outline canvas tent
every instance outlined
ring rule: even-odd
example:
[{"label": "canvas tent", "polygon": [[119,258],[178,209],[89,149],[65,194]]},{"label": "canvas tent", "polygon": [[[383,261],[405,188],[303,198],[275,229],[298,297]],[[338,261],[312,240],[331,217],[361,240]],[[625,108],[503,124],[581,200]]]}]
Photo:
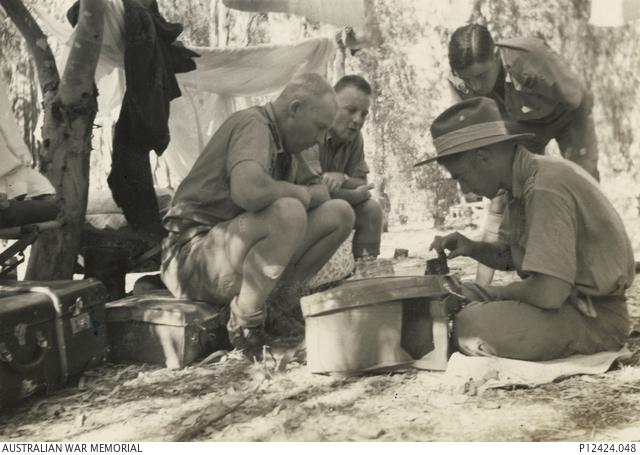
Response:
[{"label": "canvas tent", "polygon": [[630,21],[640,19],[640,0],[592,0],[590,17],[589,21],[592,25],[601,26],[622,26]]}]

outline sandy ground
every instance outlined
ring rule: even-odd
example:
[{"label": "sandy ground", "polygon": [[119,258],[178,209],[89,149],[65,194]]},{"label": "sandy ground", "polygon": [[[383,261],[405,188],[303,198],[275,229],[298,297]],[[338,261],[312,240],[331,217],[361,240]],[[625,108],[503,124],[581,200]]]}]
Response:
[{"label": "sandy ground", "polygon": [[[274,349],[274,358],[260,364],[246,362],[234,353],[223,354],[209,362],[177,371],[146,365],[108,365],[86,372],[78,384],[49,396],[26,400],[14,408],[0,411],[0,440],[153,441],[186,440],[230,441],[552,441],[575,440],[640,440],[640,335],[636,332],[630,339],[631,359],[616,363],[607,374],[573,377],[535,388],[515,388],[489,389],[471,393],[450,387],[442,381],[443,373],[416,371],[352,378],[344,378],[310,374],[303,363],[290,357],[295,340]],[[422,270],[430,239],[436,233],[418,226],[404,226],[384,235],[382,257],[391,257],[395,248],[407,248],[410,253],[407,269]],[[463,277],[472,277],[476,266],[470,261],[462,259],[450,262],[451,269]],[[640,316],[640,280],[630,291],[630,308],[636,319]],[[496,281],[512,280],[509,274],[498,274]]]}]

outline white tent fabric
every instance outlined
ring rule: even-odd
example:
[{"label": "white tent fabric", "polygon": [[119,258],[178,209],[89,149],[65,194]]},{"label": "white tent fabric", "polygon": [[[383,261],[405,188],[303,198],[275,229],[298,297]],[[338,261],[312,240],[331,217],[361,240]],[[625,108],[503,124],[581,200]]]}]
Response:
[{"label": "white tent fabric", "polygon": [[[193,48],[202,56],[196,59],[196,71],[177,75],[183,96],[171,102],[170,130],[171,142],[163,156],[174,180],[180,181],[184,178],[216,129],[236,108],[238,100],[243,97],[275,94],[296,74],[302,72],[313,72],[324,74],[329,60],[336,50],[337,45],[332,37],[308,39],[291,45],[265,45],[242,48]],[[108,0],[105,16],[105,37],[96,74],[99,93],[99,110],[97,122],[108,128],[117,119],[125,88],[123,66],[123,49],[122,32],[124,28],[122,0]],[[49,36],[68,48],[71,44],[74,31],[36,7],[34,13]],[[63,64],[66,55],[60,55],[59,64]]]},{"label": "white tent fabric", "polygon": [[184,96],[172,101],[170,122],[171,144],[163,156],[173,176],[180,180],[185,176],[212,135],[219,126],[236,108],[236,98],[273,94],[281,90],[295,73],[312,72],[324,74],[329,57],[335,52],[336,46],[331,38],[314,38],[290,45],[267,45],[233,49],[194,49],[202,55],[196,60],[197,67],[196,71],[177,75]]},{"label": "white tent fabric", "polygon": [[592,25],[601,26],[622,26],[626,23],[633,20],[640,19],[640,0],[592,0],[591,7],[591,12],[589,21]]},{"label": "white tent fabric", "polygon": [[49,180],[31,167],[32,157],[20,134],[20,129],[12,112],[8,94],[8,87],[2,78],[0,78],[0,193],[5,193],[10,200],[19,196],[35,197],[47,194],[55,194],[55,191]]},{"label": "white tent fabric", "polygon": [[341,26],[350,26],[361,29],[365,29],[365,5],[364,0],[344,0],[340,1],[332,0],[307,0],[303,1],[297,0],[223,0],[225,6],[243,11],[276,12],[300,15],[314,21],[328,23]]},{"label": "white tent fabric", "polygon": [[374,5],[374,0],[236,0],[223,0],[224,5],[230,8],[243,11],[268,13],[269,12],[292,14],[302,16],[312,21],[336,25],[355,29],[360,45],[364,44],[376,46],[382,44],[382,38],[376,17],[373,13]]}]

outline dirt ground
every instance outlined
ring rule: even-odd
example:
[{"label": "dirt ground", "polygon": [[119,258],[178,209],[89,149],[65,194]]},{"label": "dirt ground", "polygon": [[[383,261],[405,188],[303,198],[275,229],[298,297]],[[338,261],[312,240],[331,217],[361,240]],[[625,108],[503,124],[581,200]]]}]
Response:
[{"label": "dirt ground", "polygon": [[[249,364],[234,353],[223,353],[205,363],[177,371],[146,365],[108,365],[86,372],[78,384],[47,397],[34,398],[21,403],[15,408],[0,411],[0,440],[151,441],[193,440],[220,441],[501,441],[640,440],[640,334],[636,330],[628,342],[633,355],[629,360],[618,362],[607,374],[573,377],[535,388],[488,389],[473,395],[447,386],[442,380],[443,373],[416,371],[352,378],[343,378],[309,374],[304,364],[291,357],[296,340],[285,340],[274,351],[274,358],[262,364]],[[382,257],[391,257],[395,248],[407,248],[411,252],[406,271],[412,267],[420,273],[433,232],[420,228],[403,227],[384,235]],[[461,259],[449,262],[452,269],[464,278],[472,277],[476,268],[471,261]],[[637,322],[640,318],[640,283],[638,279],[629,293],[631,312]],[[506,281],[513,278],[508,274],[498,274],[495,280]]]}]

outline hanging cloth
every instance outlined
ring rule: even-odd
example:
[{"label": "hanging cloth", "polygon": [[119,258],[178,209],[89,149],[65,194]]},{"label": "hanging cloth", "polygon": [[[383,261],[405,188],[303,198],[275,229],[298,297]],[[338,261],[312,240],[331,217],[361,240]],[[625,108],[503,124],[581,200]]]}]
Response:
[{"label": "hanging cloth", "polygon": [[[193,58],[199,55],[175,42],[183,30],[182,24],[167,22],[159,11],[155,0],[146,8],[135,0],[123,0],[124,34],[124,62],[126,89],[119,116],[114,133],[111,171],[108,180],[114,200],[122,209],[129,224],[135,229],[160,223],[159,209],[153,188],[153,179],[148,154],[152,149],[160,156],[168,146],[170,139],[169,126],[170,102],[181,95],[175,74],[194,70],[196,66]],[[77,2],[68,13],[71,24],[76,23],[79,6]]]}]

